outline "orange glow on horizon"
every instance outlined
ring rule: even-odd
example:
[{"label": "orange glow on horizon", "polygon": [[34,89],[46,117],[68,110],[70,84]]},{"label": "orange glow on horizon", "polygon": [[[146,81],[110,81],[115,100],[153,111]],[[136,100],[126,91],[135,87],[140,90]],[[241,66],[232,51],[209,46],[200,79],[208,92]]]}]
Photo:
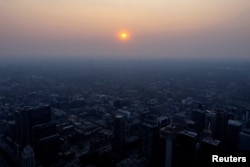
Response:
[{"label": "orange glow on horizon", "polygon": [[129,32],[125,31],[121,31],[119,32],[118,33],[118,39],[123,40],[121,41],[126,41],[130,39],[130,35],[131,36]]}]

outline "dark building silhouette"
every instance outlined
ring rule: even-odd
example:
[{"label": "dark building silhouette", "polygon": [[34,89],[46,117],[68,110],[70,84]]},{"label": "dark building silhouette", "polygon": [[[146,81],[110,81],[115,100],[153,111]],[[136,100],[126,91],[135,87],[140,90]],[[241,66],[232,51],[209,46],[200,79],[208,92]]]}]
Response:
[{"label": "dark building silhouette", "polygon": [[216,122],[216,114],[215,112],[207,111],[206,110],[205,119],[205,127],[203,133],[204,131],[204,136],[209,137],[211,137],[213,134],[215,130]]},{"label": "dark building silhouette", "polygon": [[142,125],[142,136],[141,140],[142,148],[141,147],[144,156],[147,160],[148,162],[148,166],[158,166],[158,161],[157,163],[158,157],[158,137],[159,139],[158,127],[156,123],[144,122]]},{"label": "dark building silhouette", "polygon": [[192,111],[192,116],[193,122],[194,120],[196,125],[195,127],[195,131],[198,135],[199,137],[201,133],[202,133],[205,126],[205,112],[203,110],[197,109],[195,110]]},{"label": "dark building silhouette", "polygon": [[225,141],[227,130],[228,122],[229,118],[226,111],[224,110],[217,110],[215,111],[216,115],[216,120],[214,132],[212,136],[216,139],[219,140],[224,143]]},{"label": "dark building silhouette", "polygon": [[57,160],[57,153],[59,148],[59,144],[58,135],[56,134],[54,135],[49,136],[39,139],[39,141],[37,141],[39,147],[38,148],[37,152],[36,152],[39,157],[38,161],[39,161],[45,166],[55,163]]},{"label": "dark building silhouette", "polygon": [[165,157],[160,162],[161,165],[159,166],[168,167],[172,167],[173,164],[176,159],[175,150],[174,148],[176,139],[176,130],[173,128],[166,127],[162,129],[161,129],[160,133],[160,137],[165,140],[165,148],[164,146],[165,154],[164,152]]},{"label": "dark building silhouette", "polygon": [[34,107],[36,108],[27,107],[21,110],[16,111],[16,125],[18,129],[17,132],[17,142],[23,147],[28,144],[31,145],[32,143],[31,136],[32,138],[31,132],[32,134],[32,126],[50,122],[51,120],[51,109],[49,105],[42,105],[44,106]]},{"label": "dark building silhouette", "polygon": [[53,123],[48,123],[36,125],[32,127],[32,144],[34,148],[35,154],[36,152],[35,158],[43,163],[48,164],[55,162],[57,158],[57,153],[59,149],[59,137],[57,133],[56,126],[56,124],[52,122]]},{"label": "dark building silhouette", "polygon": [[166,150],[166,137],[162,137],[162,132],[161,132],[163,128],[164,130],[166,126],[170,124],[170,119],[168,117],[164,116],[161,116],[157,118],[158,131],[159,135],[157,135],[157,142],[156,140],[158,148],[156,149],[158,150],[157,153],[158,154],[157,161],[159,167],[163,167],[165,166]]},{"label": "dark building silhouette", "polygon": [[206,137],[201,140],[200,149],[199,162],[200,166],[207,166],[210,162],[211,164],[211,156],[214,155],[219,154],[221,151],[221,141],[214,139],[210,137]]},{"label": "dark building silhouette", "polygon": [[[183,130],[176,136],[176,143],[175,149],[177,149],[176,152],[177,150],[178,161],[175,161],[174,167],[178,167],[193,166],[197,163],[196,160],[197,149],[196,144],[198,140],[198,136],[197,133],[191,131]],[[176,156],[175,158],[177,158]]]},{"label": "dark building silhouette", "polygon": [[113,151],[114,151],[122,155],[125,153],[126,139],[126,128],[125,130],[126,124],[124,116],[120,115],[116,115],[114,119],[114,123],[113,138],[112,147]]},{"label": "dark building silhouette", "polygon": [[33,150],[31,146],[30,145],[26,145],[23,150],[22,153],[22,163],[21,167],[35,167],[34,151]]},{"label": "dark building silhouette", "polygon": [[186,124],[186,117],[185,113],[181,112],[174,114],[173,119],[172,117],[172,122],[175,126],[177,128],[181,130],[183,130],[185,128]]},{"label": "dark building silhouette", "polygon": [[238,147],[239,151],[250,151],[250,130],[248,130],[250,129],[246,130],[242,132],[239,133],[239,143]]},{"label": "dark building silhouette", "polygon": [[170,119],[169,118],[165,116],[160,116],[162,117],[158,117],[157,120],[158,127],[159,129],[168,125],[169,123],[170,125]]},{"label": "dark building silhouette", "polygon": [[239,140],[239,135],[242,127],[242,123],[238,121],[234,120],[228,120],[227,134],[226,143],[226,150],[232,151],[236,151],[238,150]]},{"label": "dark building silhouette", "polygon": [[52,163],[56,161],[57,153],[59,149],[59,138],[56,129],[56,124],[51,123],[51,109],[49,105],[42,105],[37,107],[27,107],[21,110],[15,111],[16,125],[17,129],[16,134],[16,140],[21,150],[23,149],[27,151],[26,145],[32,146],[34,153],[34,158],[42,164],[47,165]]}]

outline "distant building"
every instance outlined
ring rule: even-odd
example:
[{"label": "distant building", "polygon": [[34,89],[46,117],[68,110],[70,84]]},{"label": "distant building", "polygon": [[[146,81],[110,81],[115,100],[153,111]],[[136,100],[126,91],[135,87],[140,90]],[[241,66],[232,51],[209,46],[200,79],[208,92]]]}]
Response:
[{"label": "distant building", "polygon": [[169,118],[165,116],[160,116],[162,117],[158,117],[157,120],[158,127],[159,129],[168,125],[169,123],[170,125],[170,119]]},{"label": "distant building", "polygon": [[185,113],[181,113],[183,112],[174,114],[173,119],[172,117],[172,122],[175,126],[177,128],[183,130],[185,128],[186,124],[186,117]]},{"label": "distant building", "polygon": [[130,120],[131,116],[131,112],[130,112],[126,110],[119,109],[117,112],[118,114],[123,116],[127,119],[125,120]]}]

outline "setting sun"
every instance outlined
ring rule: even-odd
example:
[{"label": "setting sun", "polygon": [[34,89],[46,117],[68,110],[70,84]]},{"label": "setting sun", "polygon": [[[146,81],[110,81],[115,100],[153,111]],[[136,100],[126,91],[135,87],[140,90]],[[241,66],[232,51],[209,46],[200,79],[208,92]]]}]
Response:
[{"label": "setting sun", "polygon": [[118,33],[118,38],[121,40],[126,41],[124,40],[129,40],[130,38],[130,34],[127,32],[123,31]]},{"label": "setting sun", "polygon": [[121,36],[122,38],[126,38],[127,36],[127,34],[126,33],[122,33]]}]

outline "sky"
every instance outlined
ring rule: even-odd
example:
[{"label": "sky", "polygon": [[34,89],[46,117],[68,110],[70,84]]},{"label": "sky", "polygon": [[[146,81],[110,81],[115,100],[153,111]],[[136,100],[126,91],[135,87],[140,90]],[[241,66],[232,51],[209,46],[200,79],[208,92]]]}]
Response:
[{"label": "sky", "polygon": [[[145,0],[0,0],[0,59],[4,57],[80,57],[113,58],[138,58],[143,59],[166,58],[189,58],[250,59],[250,0]],[[118,36],[122,32],[127,32],[130,38],[121,40]]]}]

